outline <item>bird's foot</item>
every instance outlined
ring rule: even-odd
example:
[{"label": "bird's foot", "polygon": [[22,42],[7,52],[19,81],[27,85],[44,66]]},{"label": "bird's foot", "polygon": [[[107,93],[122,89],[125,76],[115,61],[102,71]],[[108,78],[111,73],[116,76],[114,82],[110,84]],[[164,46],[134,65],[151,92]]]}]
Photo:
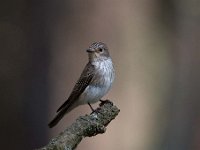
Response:
[{"label": "bird's foot", "polygon": [[108,100],[100,100],[101,103],[98,105],[100,106],[104,105],[106,103],[110,103],[112,106],[113,104],[114,103]]}]

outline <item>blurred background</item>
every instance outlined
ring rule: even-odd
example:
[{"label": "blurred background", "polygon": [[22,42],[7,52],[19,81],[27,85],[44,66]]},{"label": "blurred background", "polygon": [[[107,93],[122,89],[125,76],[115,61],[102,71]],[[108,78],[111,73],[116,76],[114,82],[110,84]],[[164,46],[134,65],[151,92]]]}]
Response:
[{"label": "blurred background", "polygon": [[108,46],[115,65],[116,73],[116,79],[112,89],[105,97],[113,101],[121,110],[120,114],[109,125],[105,134],[85,139],[79,144],[77,150],[113,150],[200,150],[200,144],[200,19],[200,1],[196,0],[123,0],[103,0],[99,1],[87,0],[62,0],[58,1],[50,0],[2,0],[0,7],[0,93],[1,97],[0,104],[0,134],[0,144],[2,149],[19,149],[24,150],[38,148],[47,144],[50,139],[59,133],[74,121],[78,116],[90,113],[90,109],[87,105],[79,107],[71,112],[53,129],[48,129],[47,123],[53,118],[58,107],[66,100],[81,72],[88,60],[86,50],[93,41],[104,41]]}]

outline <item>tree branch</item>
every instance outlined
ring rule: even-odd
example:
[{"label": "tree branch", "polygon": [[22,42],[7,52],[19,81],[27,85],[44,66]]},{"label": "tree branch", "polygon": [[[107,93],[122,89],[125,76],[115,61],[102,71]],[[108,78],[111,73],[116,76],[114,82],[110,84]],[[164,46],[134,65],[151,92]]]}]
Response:
[{"label": "tree branch", "polygon": [[89,137],[104,133],[106,131],[106,127],[118,114],[120,110],[115,106],[114,107],[113,103],[108,100],[104,101],[103,101],[95,111],[89,115],[81,116],[70,126],[67,128],[56,137],[52,139],[51,140],[47,145],[42,148],[38,149],[39,150],[72,150],[76,148],[76,147],[81,141],[84,137]]}]

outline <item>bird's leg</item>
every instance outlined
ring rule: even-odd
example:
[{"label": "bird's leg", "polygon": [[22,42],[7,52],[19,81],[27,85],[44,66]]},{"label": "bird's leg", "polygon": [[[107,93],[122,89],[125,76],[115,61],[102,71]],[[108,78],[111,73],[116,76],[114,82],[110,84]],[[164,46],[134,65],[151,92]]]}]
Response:
[{"label": "bird's leg", "polygon": [[93,113],[95,111],[92,107],[90,103],[88,103],[88,104],[92,111]]}]

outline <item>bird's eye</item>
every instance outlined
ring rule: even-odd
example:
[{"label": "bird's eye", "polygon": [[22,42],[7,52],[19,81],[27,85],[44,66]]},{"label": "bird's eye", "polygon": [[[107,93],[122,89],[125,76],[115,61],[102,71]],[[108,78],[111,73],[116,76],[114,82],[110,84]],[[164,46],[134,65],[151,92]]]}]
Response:
[{"label": "bird's eye", "polygon": [[103,52],[103,49],[101,48],[99,48],[99,52]]}]

